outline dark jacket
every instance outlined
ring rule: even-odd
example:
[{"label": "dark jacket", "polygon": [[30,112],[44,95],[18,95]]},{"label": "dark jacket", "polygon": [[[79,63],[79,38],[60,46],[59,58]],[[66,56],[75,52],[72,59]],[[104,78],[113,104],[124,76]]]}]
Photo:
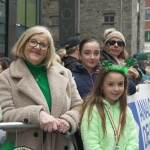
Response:
[{"label": "dark jacket", "polygon": [[99,52],[101,53],[100,57],[100,61],[101,63],[106,60],[108,60],[110,63],[118,65],[118,63],[114,57],[106,51],[103,49]]},{"label": "dark jacket", "polygon": [[95,82],[98,75],[98,73],[97,66],[94,70],[92,74],[89,73],[87,69],[82,67],[82,64],[77,64],[75,68],[72,69],[72,74],[76,83],[78,91],[81,97],[84,98],[90,93],[93,87],[94,82]]},{"label": "dark jacket", "polygon": [[72,70],[72,68],[76,67],[77,62],[78,63],[80,63],[82,62],[78,59],[74,57],[70,56],[67,56],[62,58],[62,62],[64,62],[64,67],[70,69],[68,70]]}]

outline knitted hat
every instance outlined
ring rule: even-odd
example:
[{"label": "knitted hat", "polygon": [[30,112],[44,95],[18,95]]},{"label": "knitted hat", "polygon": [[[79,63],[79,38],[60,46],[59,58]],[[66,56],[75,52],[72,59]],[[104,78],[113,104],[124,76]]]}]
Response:
[{"label": "knitted hat", "polygon": [[[112,38],[118,38],[122,40],[125,44],[126,47],[126,44],[125,39],[121,32],[117,31],[113,28],[111,29],[107,29],[104,34],[105,34],[105,43]],[[111,30],[112,30],[112,31],[111,32]]]}]

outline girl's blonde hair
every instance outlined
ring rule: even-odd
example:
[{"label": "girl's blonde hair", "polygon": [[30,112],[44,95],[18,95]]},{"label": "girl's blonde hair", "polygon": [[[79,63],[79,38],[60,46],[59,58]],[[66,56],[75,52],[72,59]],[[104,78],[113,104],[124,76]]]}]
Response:
[{"label": "girl's blonde hair", "polygon": [[18,40],[15,44],[11,51],[12,56],[16,59],[19,58],[21,58],[25,60],[25,58],[24,51],[26,42],[33,36],[37,34],[45,34],[47,37],[48,45],[51,45],[48,47],[47,54],[44,60],[45,66],[46,69],[53,65],[57,61],[57,57],[55,51],[54,42],[52,36],[50,32],[47,27],[41,26],[35,26],[33,27],[32,27],[25,31]]}]

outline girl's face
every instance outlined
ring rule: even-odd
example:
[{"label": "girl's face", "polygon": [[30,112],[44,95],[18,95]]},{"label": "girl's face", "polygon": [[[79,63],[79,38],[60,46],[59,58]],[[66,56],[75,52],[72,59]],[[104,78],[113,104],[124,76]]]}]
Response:
[{"label": "girl's face", "polygon": [[[26,43],[24,52],[26,60],[30,62],[30,63],[34,65],[38,65],[42,63],[41,62],[45,59],[48,49],[48,45],[47,36],[44,34],[37,34],[31,37],[30,38]],[[35,45],[37,46],[32,46]]]},{"label": "girl's face", "polygon": [[124,46],[120,46],[123,44],[121,43],[125,43],[123,41],[118,38],[113,38],[109,40],[110,42],[109,41],[106,47],[107,51],[112,55],[116,57],[118,57],[124,49]]},{"label": "girl's face", "polygon": [[100,46],[97,42],[93,41],[91,42],[85,43],[81,51],[80,57],[82,61],[82,64],[90,73],[93,72],[93,68],[98,64],[100,56]]},{"label": "girl's face", "polygon": [[121,97],[124,91],[124,76],[122,74],[115,72],[111,72],[109,73],[108,73],[104,80],[102,88],[103,93],[105,97],[104,97],[106,101],[107,101],[112,105],[114,105],[117,100]]}]

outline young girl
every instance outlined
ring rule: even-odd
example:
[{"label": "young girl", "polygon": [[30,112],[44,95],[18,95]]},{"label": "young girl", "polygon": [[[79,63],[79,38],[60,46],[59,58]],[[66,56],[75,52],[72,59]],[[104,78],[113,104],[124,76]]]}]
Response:
[{"label": "young girl", "polygon": [[127,106],[127,78],[126,76],[127,72],[127,68],[122,66],[108,66],[108,67],[100,69],[98,77],[94,85],[93,91],[86,99],[83,105],[82,119],[81,126],[81,134],[84,146],[84,150],[138,150],[138,136],[133,116],[131,110]]},{"label": "young girl", "polygon": [[80,44],[79,49],[80,54],[80,58],[82,62],[81,64],[77,64],[75,68],[72,69],[72,74],[76,83],[78,91],[82,99],[83,99],[90,93],[92,89],[96,79],[98,75],[98,69],[100,54],[100,45],[97,40],[88,38],[87,39],[83,39]]}]

